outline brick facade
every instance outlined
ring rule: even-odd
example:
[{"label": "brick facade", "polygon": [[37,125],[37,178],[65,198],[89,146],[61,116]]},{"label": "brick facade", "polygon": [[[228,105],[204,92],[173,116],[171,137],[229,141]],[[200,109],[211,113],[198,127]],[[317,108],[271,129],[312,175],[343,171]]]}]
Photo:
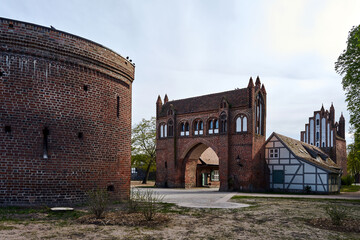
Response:
[{"label": "brick facade", "polygon": [[346,150],[345,129],[345,120],[342,114],[341,115],[338,122],[335,121],[335,109],[332,103],[329,111],[325,110],[323,106],[319,111],[315,111],[312,117],[309,118],[309,122],[305,126],[305,131],[301,131],[300,136],[301,141],[316,146],[320,148],[329,155],[342,170],[343,175],[347,175],[347,154]]},{"label": "brick facade", "polygon": [[0,18],[0,155],[0,205],[47,205],[72,204],[83,202],[87,191],[96,188],[108,189],[115,199],[128,199],[130,186],[131,122],[131,92],[135,66],[129,61],[111,50],[91,41],[54,29],[23,22]]},{"label": "brick facade", "polygon": [[[260,191],[268,189],[268,169],[265,163],[264,147],[266,132],[266,92],[258,77],[255,84],[251,78],[247,88],[186,99],[169,101],[166,95],[163,103],[159,96],[156,104],[157,110],[157,139],[156,160],[157,168],[156,185],[162,187],[191,187],[196,186],[196,180],[197,163],[202,153],[209,147],[213,149],[219,158],[220,191],[237,190]],[[246,119],[240,121],[245,127],[238,129],[240,125],[239,119]],[[202,135],[199,125],[202,121]],[[216,120],[218,125],[217,132],[215,128]]]}]

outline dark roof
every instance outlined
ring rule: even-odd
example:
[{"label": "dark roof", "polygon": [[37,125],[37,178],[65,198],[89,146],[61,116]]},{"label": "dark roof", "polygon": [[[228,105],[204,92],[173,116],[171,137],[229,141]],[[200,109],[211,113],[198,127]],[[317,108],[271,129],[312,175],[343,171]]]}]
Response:
[{"label": "dark roof", "polygon": [[171,104],[177,113],[175,114],[182,114],[207,111],[215,110],[219,109],[221,102],[223,98],[227,101],[230,106],[233,107],[246,106],[248,103],[248,92],[246,87],[242,89],[238,89],[230,91],[223,92],[201,96],[178,100],[170,101],[163,105],[160,114],[159,112],[159,117],[163,117],[167,115],[168,109],[169,111]]},{"label": "dark roof", "polygon": [[315,146],[287,137],[280,134],[274,132],[269,138],[269,141],[275,135],[296,157],[306,161],[323,169],[331,172],[338,173],[340,172],[340,169],[330,157],[319,148]]}]

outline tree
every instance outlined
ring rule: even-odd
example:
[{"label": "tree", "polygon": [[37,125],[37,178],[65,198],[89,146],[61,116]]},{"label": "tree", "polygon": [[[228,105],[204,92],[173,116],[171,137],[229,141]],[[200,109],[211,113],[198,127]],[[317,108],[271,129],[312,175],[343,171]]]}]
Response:
[{"label": "tree", "polygon": [[354,143],[349,145],[348,148],[349,152],[348,157],[348,168],[349,172],[353,175],[360,173],[360,104],[360,25],[358,26],[354,26],[350,31],[348,35],[347,43],[347,47],[339,57],[335,64],[335,69],[337,73],[343,76],[342,81],[343,88],[346,93],[346,99],[348,107],[350,114],[350,123],[353,127],[354,137]]},{"label": "tree", "polygon": [[155,168],[156,154],[155,152],[156,148],[156,120],[153,116],[150,120],[143,119],[140,123],[136,124],[132,130],[132,162],[133,166],[136,166],[145,170],[146,170],[146,173],[142,183],[146,184],[148,179],[149,173],[152,168]]},{"label": "tree", "polygon": [[339,57],[335,65],[335,69],[337,73],[343,76],[342,82],[343,88],[346,92],[346,100],[348,105],[348,109],[350,113],[350,122],[354,127],[356,132],[360,132],[360,68],[360,25],[356,27],[354,26],[349,33],[347,43],[347,47]]},{"label": "tree", "polygon": [[348,170],[351,175],[356,176],[354,175],[360,174],[360,135],[357,131],[354,135],[354,143],[348,145]]}]

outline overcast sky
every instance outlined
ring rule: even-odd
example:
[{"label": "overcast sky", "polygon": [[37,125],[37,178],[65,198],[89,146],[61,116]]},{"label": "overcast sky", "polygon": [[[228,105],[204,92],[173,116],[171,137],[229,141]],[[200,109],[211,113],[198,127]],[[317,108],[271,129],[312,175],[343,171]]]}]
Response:
[{"label": "overcast sky", "polygon": [[[341,83],[341,77],[334,72],[334,63],[339,55],[346,47],[347,35],[352,26],[360,24],[360,0],[266,0],[260,1],[196,0],[161,0],[157,1],[151,0],[70,0],[57,1],[39,0],[0,0],[0,16],[56,28],[97,42],[115,51],[124,57],[129,56],[136,64],[133,92],[132,120],[134,125],[143,118],[148,119],[155,114],[155,103],[159,94],[163,98],[166,92],[171,100],[179,99],[246,87],[251,75],[254,79],[258,74],[267,91],[267,137],[274,131],[293,138],[298,139],[309,117],[323,105],[327,110],[333,101],[337,120],[343,112],[349,131],[349,116]],[[348,132],[347,143],[352,141]]]}]

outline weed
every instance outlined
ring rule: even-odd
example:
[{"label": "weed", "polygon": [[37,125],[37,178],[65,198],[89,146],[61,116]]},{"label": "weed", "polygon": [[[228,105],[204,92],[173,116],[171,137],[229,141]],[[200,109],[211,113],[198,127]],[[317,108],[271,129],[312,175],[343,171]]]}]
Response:
[{"label": "weed", "polygon": [[343,206],[337,204],[331,203],[325,206],[325,208],[326,213],[327,213],[331,219],[332,223],[335,225],[340,225],[342,220],[346,218],[348,214],[348,210]]},{"label": "weed", "polygon": [[147,221],[151,221],[159,210],[158,203],[159,203],[163,200],[164,196],[162,195],[160,195],[156,192],[149,190],[145,190],[147,191],[144,191],[139,194],[140,210],[143,214],[145,218]]},{"label": "weed", "polygon": [[95,215],[97,219],[98,219],[102,218],[104,213],[106,210],[108,206],[109,200],[109,196],[107,191],[100,189],[96,190],[93,190],[88,192],[88,200],[90,212]]}]

